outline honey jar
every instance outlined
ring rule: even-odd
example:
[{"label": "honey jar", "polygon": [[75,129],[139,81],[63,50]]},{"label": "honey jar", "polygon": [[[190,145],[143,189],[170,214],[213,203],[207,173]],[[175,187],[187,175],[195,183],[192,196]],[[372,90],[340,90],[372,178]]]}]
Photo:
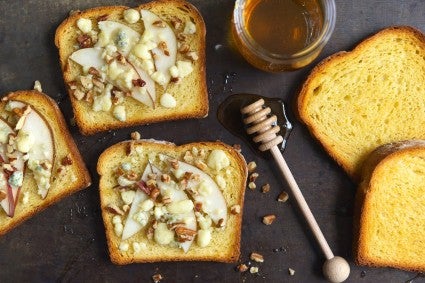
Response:
[{"label": "honey jar", "polygon": [[232,20],[232,36],[237,49],[250,64],[262,70],[270,72],[276,72],[296,70],[309,64],[317,57],[331,36],[335,26],[336,12],[334,0],[236,0]]}]

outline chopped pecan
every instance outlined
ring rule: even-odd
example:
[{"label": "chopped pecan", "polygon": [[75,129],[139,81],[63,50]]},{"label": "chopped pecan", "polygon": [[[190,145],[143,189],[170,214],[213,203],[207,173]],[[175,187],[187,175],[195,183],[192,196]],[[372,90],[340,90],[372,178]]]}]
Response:
[{"label": "chopped pecan", "polygon": [[174,169],[178,169],[179,167],[179,163],[177,159],[170,159],[169,162],[172,168]]},{"label": "chopped pecan", "polygon": [[279,195],[277,200],[280,202],[286,202],[289,198],[288,192],[287,194],[285,191],[282,191]]},{"label": "chopped pecan", "polygon": [[256,172],[252,173],[249,177],[249,181],[251,182],[255,182],[258,177],[259,177],[259,174]]},{"label": "chopped pecan", "polygon": [[99,16],[97,19],[98,22],[107,20],[108,19],[108,15],[106,14],[102,14],[104,15]]},{"label": "chopped pecan", "polygon": [[152,23],[153,26],[161,28],[165,28],[166,26],[166,25],[163,21],[159,20],[155,21]]},{"label": "chopped pecan", "polygon": [[94,92],[92,88],[91,90],[90,90],[85,94],[85,98],[84,100],[89,103],[92,103],[94,99],[93,96],[94,98]]},{"label": "chopped pecan", "polygon": [[160,191],[159,189],[155,187],[155,188],[152,189],[150,193],[150,197],[154,200],[160,195]]},{"label": "chopped pecan", "polygon": [[188,52],[190,50],[190,46],[188,44],[184,43],[182,43],[179,48],[178,51],[183,54]]},{"label": "chopped pecan", "polygon": [[240,205],[236,204],[237,205],[233,205],[230,210],[232,214],[237,215],[235,214],[240,214],[241,210],[241,209]]},{"label": "chopped pecan", "polygon": [[270,190],[270,184],[267,183],[265,184],[261,187],[262,193],[268,193]]},{"label": "chopped pecan", "polygon": [[158,43],[158,47],[163,51],[164,55],[169,56],[170,56],[170,51],[169,53],[168,47],[165,41],[162,41]]},{"label": "chopped pecan", "polygon": [[275,215],[272,214],[264,216],[262,222],[266,225],[270,225],[275,221],[276,217]]},{"label": "chopped pecan", "polygon": [[170,80],[170,82],[175,83],[177,83],[181,80],[177,77],[172,77]]},{"label": "chopped pecan", "polygon": [[139,140],[141,137],[140,133],[136,131],[134,132],[132,132],[131,135],[130,134],[132,140]]},{"label": "chopped pecan", "polygon": [[90,67],[88,71],[88,73],[95,76],[100,77],[100,73],[96,68],[92,67]]},{"label": "chopped pecan", "polygon": [[185,55],[185,57],[191,60],[192,61],[197,61],[199,58],[198,54],[196,53],[198,52],[192,51],[191,52],[187,52]]},{"label": "chopped pecan", "polygon": [[183,25],[182,24],[182,20],[178,18],[175,16],[174,15],[171,19],[171,23],[174,28],[174,29],[178,30],[181,29]]},{"label": "chopped pecan", "polygon": [[152,277],[152,279],[154,283],[159,283],[163,278],[163,276],[162,275],[158,273],[159,274],[154,274]]},{"label": "chopped pecan", "polygon": [[61,165],[66,166],[71,165],[73,164],[73,160],[71,159],[71,155],[69,152],[69,154],[62,158],[61,163]]},{"label": "chopped pecan", "polygon": [[168,183],[172,180],[171,179],[170,175],[166,174],[162,174],[161,177],[161,181],[165,183]]},{"label": "chopped pecan", "polygon": [[195,162],[195,166],[201,170],[204,171],[208,169],[208,166],[205,164],[206,163],[200,160],[196,160]]},{"label": "chopped pecan", "polygon": [[80,76],[80,80],[81,84],[85,90],[86,88],[87,90],[92,88],[93,87],[93,83],[92,76],[88,75],[86,76]]},{"label": "chopped pecan", "polygon": [[134,151],[135,147],[135,145],[134,141],[131,141],[131,143],[130,141],[126,150],[126,152],[127,156],[131,155]]},{"label": "chopped pecan", "polygon": [[146,84],[146,82],[140,78],[132,80],[132,83],[134,87],[144,87]]},{"label": "chopped pecan", "polygon": [[254,252],[252,254],[251,252],[250,259],[256,262],[264,262],[264,258],[261,254]]},{"label": "chopped pecan", "polygon": [[184,242],[193,240],[197,233],[196,231],[185,227],[177,227],[175,230],[176,235],[177,237],[177,241],[180,242]]},{"label": "chopped pecan", "polygon": [[168,204],[172,202],[171,198],[168,196],[164,196],[163,198],[162,196],[161,202],[164,204]]},{"label": "chopped pecan", "polygon": [[177,33],[177,40],[180,41],[185,41],[187,37],[187,35],[183,33],[179,33],[178,35]]},{"label": "chopped pecan", "polygon": [[174,230],[180,227],[185,227],[185,223],[183,222],[174,222],[176,223],[171,223],[167,224],[168,229],[170,230]]},{"label": "chopped pecan", "polygon": [[138,174],[132,170],[131,170],[127,172],[125,176],[125,178],[127,178],[129,180],[134,181],[138,179]]},{"label": "chopped pecan", "polygon": [[98,88],[99,91],[102,91],[104,89],[105,85],[100,78],[100,77],[95,76],[94,78],[93,76],[93,85]]},{"label": "chopped pecan", "polygon": [[77,82],[75,81],[70,81],[69,83],[68,81],[68,86],[70,90],[74,90],[77,89]]},{"label": "chopped pecan", "polygon": [[237,152],[241,152],[241,145],[239,144],[234,144],[233,147]]},{"label": "chopped pecan", "polygon": [[220,218],[217,223],[217,227],[220,228],[224,227],[225,226],[225,222],[223,218]]},{"label": "chopped pecan", "polygon": [[116,205],[114,204],[109,204],[109,205],[104,208],[107,210],[107,211],[117,215],[124,215],[124,211]]},{"label": "chopped pecan", "polygon": [[237,270],[242,273],[242,272],[246,272],[248,270],[248,266],[245,264],[240,264],[237,266]]},{"label": "chopped pecan", "polygon": [[194,208],[195,212],[201,212],[202,210],[202,202],[195,202],[194,204]]},{"label": "chopped pecan", "polygon": [[92,39],[89,35],[85,34],[84,34],[77,36],[77,41],[79,45],[80,48],[85,48],[92,47],[93,45]]}]

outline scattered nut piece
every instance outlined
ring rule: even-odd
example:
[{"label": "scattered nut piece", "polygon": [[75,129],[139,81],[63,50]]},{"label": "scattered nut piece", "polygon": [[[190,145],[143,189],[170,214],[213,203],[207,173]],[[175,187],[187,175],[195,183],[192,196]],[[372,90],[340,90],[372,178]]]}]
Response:
[{"label": "scattered nut piece", "polygon": [[252,162],[249,162],[247,166],[248,166],[248,172],[250,172],[250,173],[254,171],[257,167],[257,165],[255,161],[250,161]]},{"label": "scattered nut piece", "polygon": [[171,23],[176,30],[178,30],[182,28],[182,20],[174,16],[171,20]]},{"label": "scattered nut piece", "polygon": [[250,259],[256,262],[262,262],[260,263],[264,262],[264,258],[261,254],[254,252],[252,254],[251,252]]},{"label": "scattered nut piece", "polygon": [[259,174],[255,172],[253,173],[249,176],[249,181],[251,182],[255,182],[256,180],[259,176]]},{"label": "scattered nut piece", "polygon": [[249,270],[251,274],[253,274],[258,273],[259,269],[260,268],[256,267],[252,266],[252,268],[251,266]]},{"label": "scattered nut piece", "polygon": [[110,212],[117,215],[124,215],[124,211],[120,208],[114,204],[109,204],[105,209],[109,212]]},{"label": "scattered nut piece", "polygon": [[183,159],[185,162],[191,163],[193,160],[193,156],[191,152],[190,151],[186,151],[184,156]]},{"label": "scattered nut piece", "polygon": [[173,169],[177,169],[179,168],[179,164],[178,160],[174,159],[170,159],[172,160],[169,160],[170,164]]},{"label": "scattered nut piece", "polygon": [[274,214],[269,214],[271,215],[267,215],[263,217],[263,221],[262,222],[266,225],[270,225],[275,221],[276,217]]},{"label": "scattered nut piece", "polygon": [[295,270],[291,268],[288,268],[288,271],[289,275],[294,276],[295,274]]},{"label": "scattered nut piece", "polygon": [[162,174],[161,177],[161,181],[165,183],[168,183],[172,180],[171,179],[170,175],[166,174]]},{"label": "scattered nut piece", "polygon": [[130,209],[130,205],[126,204],[124,204],[122,208],[123,212],[125,213]]},{"label": "scattered nut piece", "polygon": [[70,153],[67,155],[63,158],[62,157],[61,164],[62,165],[64,166],[71,165],[73,164],[73,160],[71,159],[71,155]]},{"label": "scattered nut piece", "polygon": [[140,133],[136,131],[134,132],[132,132],[131,135],[131,139],[134,140],[139,140],[141,137]]},{"label": "scattered nut piece", "polygon": [[78,89],[75,89],[73,92],[73,96],[78,100],[82,100],[84,98],[85,94],[85,93]]},{"label": "scattered nut piece", "polygon": [[158,283],[163,279],[162,275],[158,273],[159,274],[154,274],[152,277],[152,279],[154,283]]},{"label": "scattered nut piece", "polygon": [[176,227],[175,231],[177,238],[178,242],[184,242],[193,240],[197,233],[195,230],[192,230],[185,227]]},{"label": "scattered nut piece", "polygon": [[230,210],[232,214],[236,215],[239,214],[240,214],[241,210],[241,209],[240,205],[236,204],[237,205],[233,205]]},{"label": "scattered nut piece", "polygon": [[280,202],[285,202],[289,199],[289,195],[284,191],[282,191],[279,195],[277,200]]},{"label": "scattered nut piece", "polygon": [[190,49],[190,46],[188,44],[184,43],[182,44],[181,44],[178,50],[179,52],[183,54],[187,53]]},{"label": "scattered nut piece", "polygon": [[245,264],[240,264],[237,266],[237,270],[240,272],[244,272],[248,270],[248,266]]},{"label": "scattered nut piece", "polygon": [[36,80],[34,83],[34,85],[33,89],[38,91],[41,92],[42,92],[42,89],[40,81]]},{"label": "scattered nut piece", "polygon": [[208,168],[207,164],[205,164],[205,162],[198,160],[195,161],[195,166],[201,170],[204,171],[206,171]]},{"label": "scattered nut piece", "polygon": [[225,222],[223,218],[219,219],[217,223],[217,227],[221,228],[225,226]]},{"label": "scattered nut piece", "polygon": [[239,144],[234,144],[233,147],[237,152],[241,152],[241,145]]},{"label": "scattered nut piece", "polygon": [[166,25],[163,21],[159,20],[155,21],[151,24],[154,26],[160,28],[165,28],[166,26]]},{"label": "scattered nut piece", "polygon": [[198,52],[192,51],[191,52],[187,52],[185,55],[185,57],[191,60],[192,61],[197,61],[199,58],[198,54],[196,53]]},{"label": "scattered nut piece", "polygon": [[270,190],[270,184],[267,183],[265,184],[261,187],[262,193],[268,193]]},{"label": "scattered nut piece", "polygon": [[253,182],[249,182],[248,187],[252,190],[254,190],[256,188],[256,184]]}]

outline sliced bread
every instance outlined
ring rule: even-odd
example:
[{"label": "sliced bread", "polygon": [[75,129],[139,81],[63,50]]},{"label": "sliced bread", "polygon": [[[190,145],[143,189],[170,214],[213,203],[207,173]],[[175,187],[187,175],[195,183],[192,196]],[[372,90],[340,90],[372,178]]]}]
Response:
[{"label": "sliced bread", "polygon": [[391,27],[383,30],[362,42],[350,52],[340,52],[327,58],[314,68],[304,84],[298,98],[298,112],[301,119],[307,126],[314,137],[318,139],[325,149],[343,168],[354,180],[358,180],[363,162],[370,153],[380,145],[397,141],[413,139],[425,139],[425,75],[425,36],[419,31],[410,27]]},{"label": "sliced bread", "polygon": [[357,241],[354,248],[356,262],[363,265],[390,267],[414,271],[425,271],[425,140],[412,140],[384,145],[375,150],[366,161],[363,172],[363,178],[358,190],[356,198],[357,220],[355,227]]},{"label": "sliced bread", "polygon": [[243,205],[247,174],[247,167],[244,158],[235,149],[220,142],[200,142],[177,146],[171,143],[139,140],[121,142],[105,150],[98,159],[97,170],[101,178],[99,185],[102,215],[105,227],[110,257],[113,263],[126,264],[137,262],[182,261],[204,261],[235,262],[239,256]]},{"label": "sliced bread", "polygon": [[77,148],[68,130],[64,119],[56,103],[48,96],[37,91],[16,91],[5,96],[0,103],[0,161],[2,168],[0,172],[0,235],[4,234],[38,212],[66,196],[89,186],[91,182],[88,172]]},{"label": "sliced bread", "polygon": [[208,113],[208,97],[206,83],[205,24],[198,10],[188,2],[181,0],[156,0],[132,9],[122,6],[99,7],[73,13],[56,29],[55,43],[59,51],[59,57],[64,79],[71,101],[77,125],[83,134],[92,134],[100,131],[169,120],[206,117]]}]

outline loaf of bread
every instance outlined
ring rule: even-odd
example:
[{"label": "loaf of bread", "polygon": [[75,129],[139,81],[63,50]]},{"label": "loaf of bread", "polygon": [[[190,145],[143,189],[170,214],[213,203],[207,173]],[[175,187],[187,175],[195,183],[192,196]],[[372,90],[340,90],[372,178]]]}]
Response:
[{"label": "loaf of bread", "polygon": [[74,142],[68,130],[64,119],[56,103],[48,96],[37,91],[15,91],[2,98],[0,105],[0,160],[2,168],[0,172],[0,235],[7,232],[46,207],[73,193],[90,185],[91,181],[89,174]]},{"label": "loaf of bread", "polygon": [[300,118],[307,126],[314,137],[318,139],[325,149],[354,180],[358,180],[361,170],[362,164],[371,151],[383,144],[397,141],[413,139],[425,139],[425,59],[425,36],[419,31],[410,27],[392,27],[383,30],[371,37],[365,40],[350,52],[340,52],[327,58],[314,68],[303,86],[298,99],[298,110]]},{"label": "loaf of bread", "polygon": [[72,13],[56,30],[55,43],[59,51],[59,57],[64,79],[71,101],[77,125],[83,134],[92,134],[100,131],[169,120],[195,118],[202,118],[208,115],[208,97],[206,83],[205,32],[205,24],[198,10],[188,2],[181,0],[156,0],[132,9],[122,6],[99,7]]},{"label": "loaf of bread", "polygon": [[247,167],[244,158],[235,149],[220,142],[204,142],[192,143],[179,146],[166,142],[139,140],[118,143],[105,150],[98,159],[97,170],[101,178],[99,185],[102,215],[105,227],[110,257],[114,264],[127,264],[137,262],[182,261],[205,261],[234,262],[239,258],[242,215],[247,174]]},{"label": "loaf of bread", "polygon": [[363,178],[358,190],[356,198],[357,222],[355,226],[356,237],[355,250],[355,256],[357,263],[364,265],[390,267],[413,271],[425,271],[425,160],[425,140],[413,140],[383,145],[374,151],[367,160],[363,169]]}]

